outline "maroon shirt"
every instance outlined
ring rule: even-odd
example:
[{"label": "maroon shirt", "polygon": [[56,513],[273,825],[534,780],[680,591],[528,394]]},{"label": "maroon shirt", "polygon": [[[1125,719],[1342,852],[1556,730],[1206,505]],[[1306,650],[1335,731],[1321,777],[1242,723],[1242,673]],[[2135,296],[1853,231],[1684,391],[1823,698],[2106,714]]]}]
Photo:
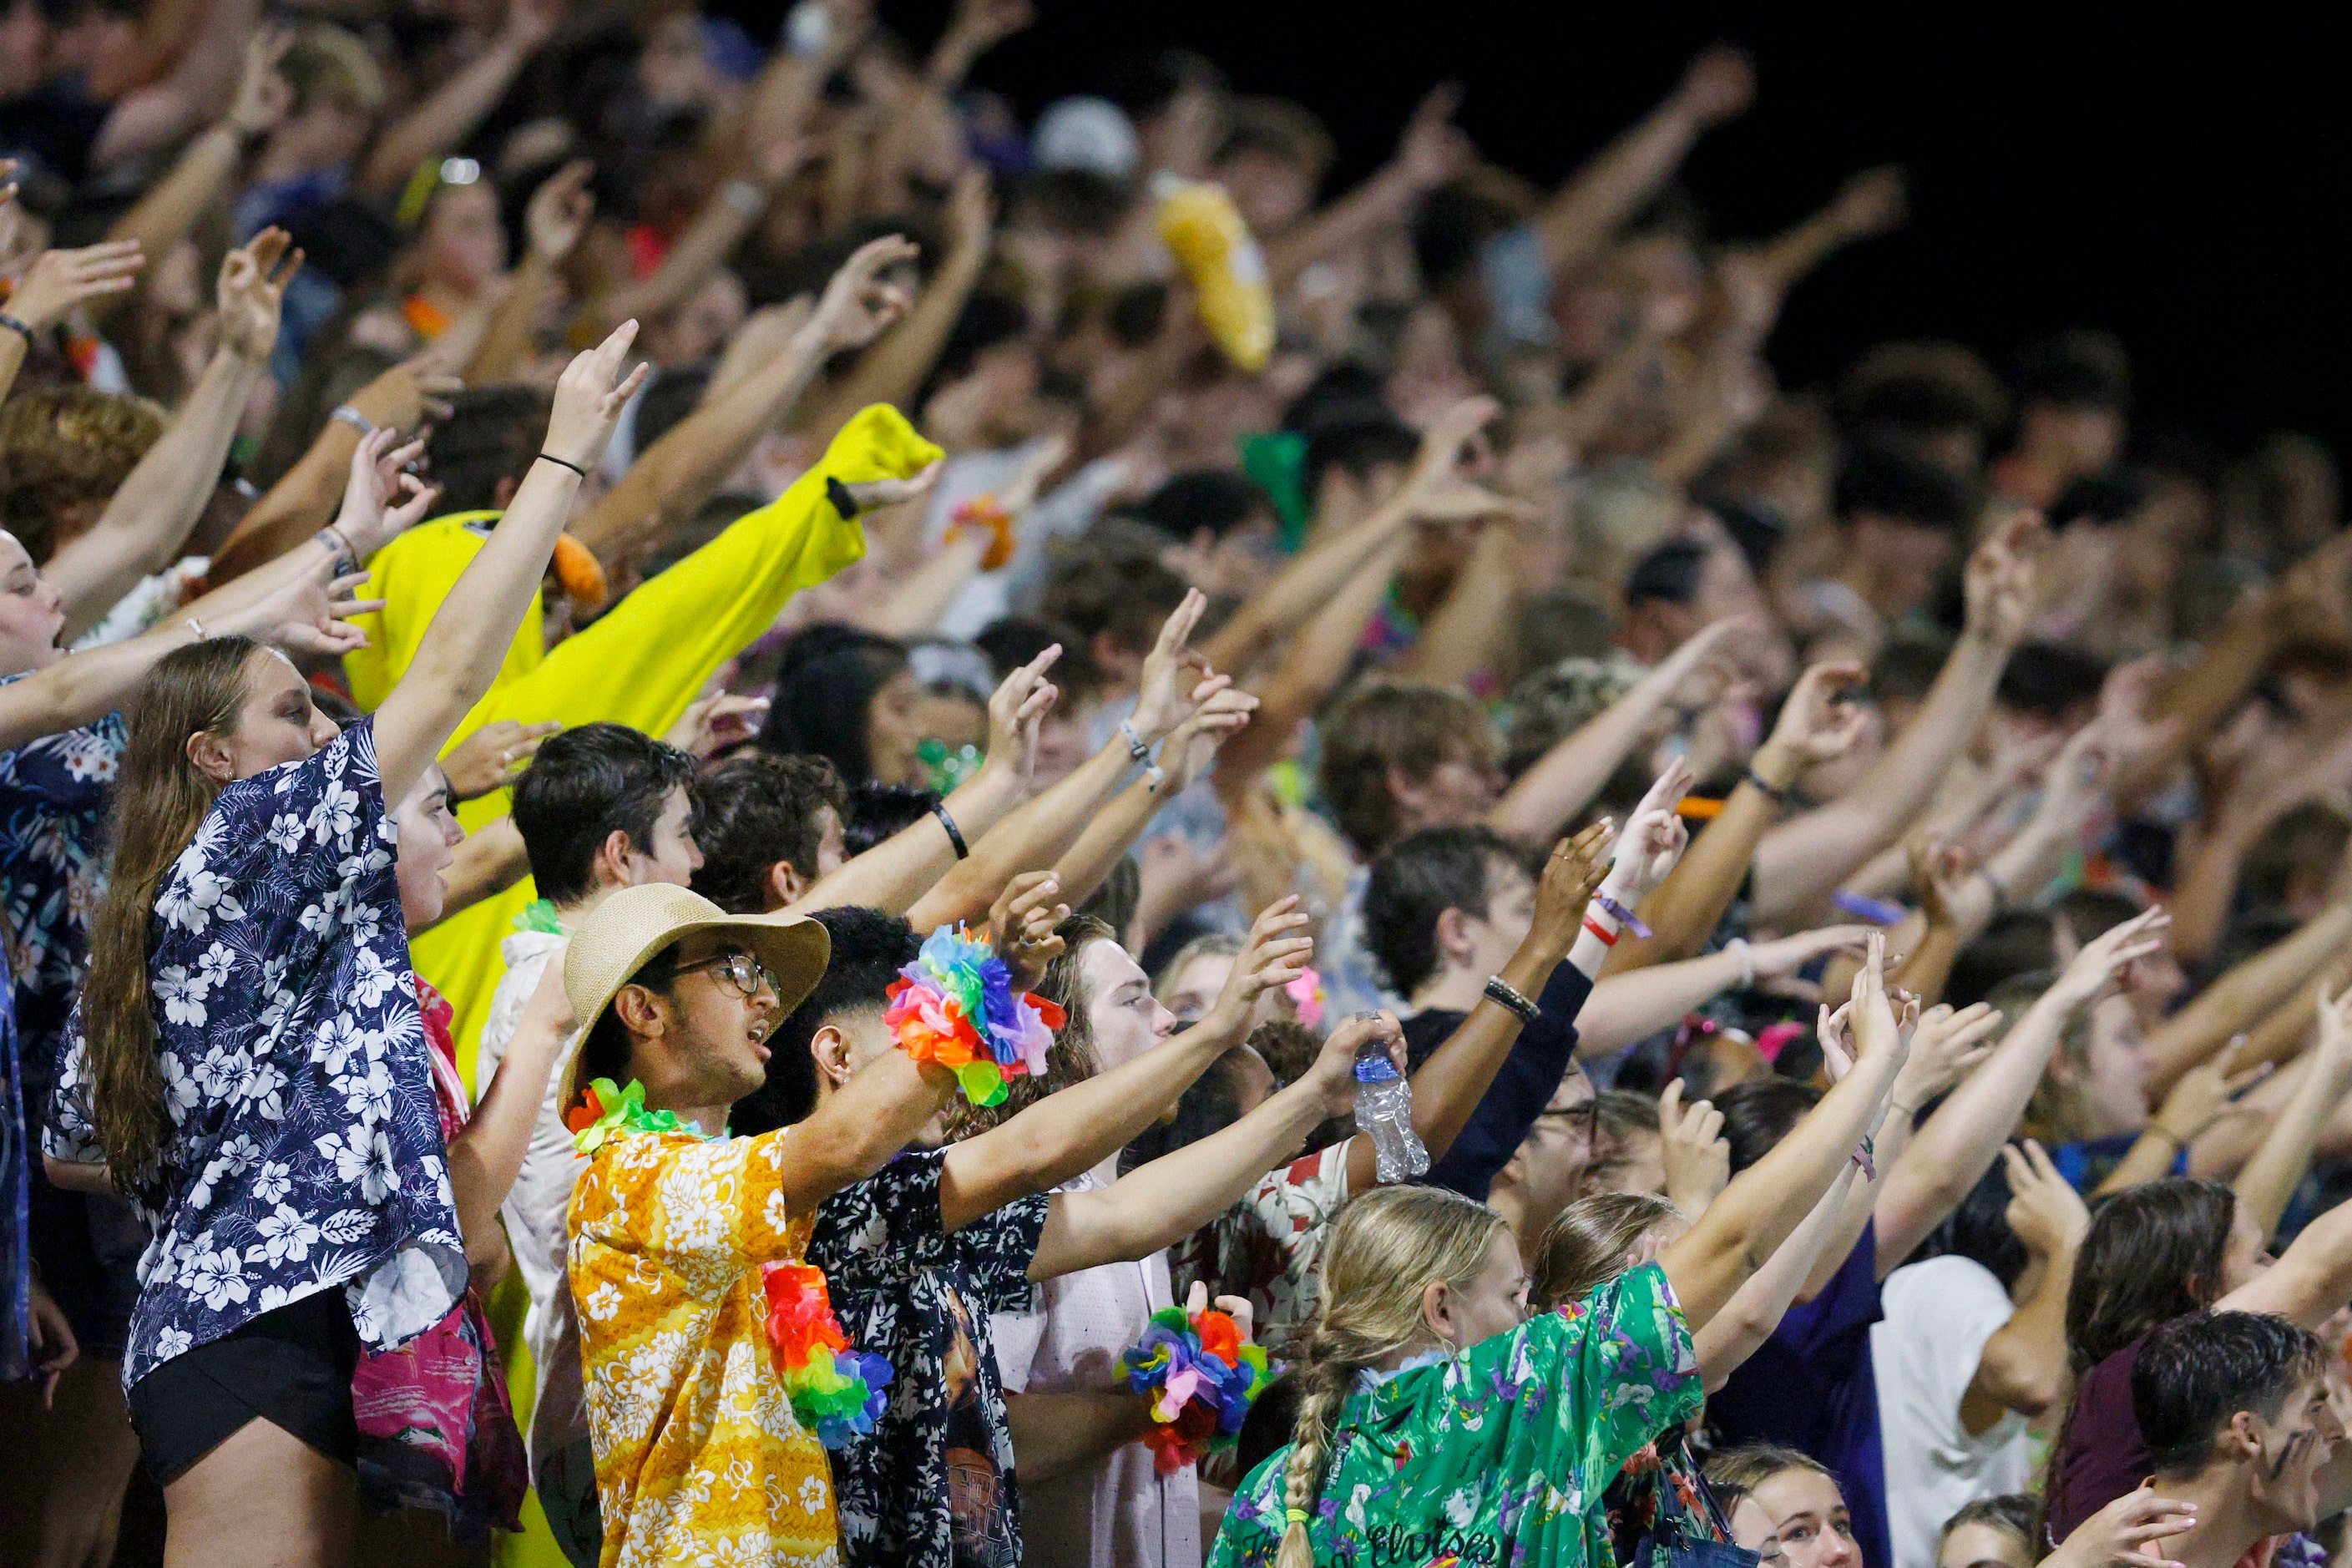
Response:
[{"label": "maroon shirt", "polygon": [[2083,1378],[2062,1445],[2053,1458],[2049,1518],[2051,1545],[2063,1542],[2084,1521],[2116,1499],[2137,1489],[2152,1471],[2152,1460],[2138,1426],[2132,1393],[2132,1373],[2145,1334],[2095,1364]]}]

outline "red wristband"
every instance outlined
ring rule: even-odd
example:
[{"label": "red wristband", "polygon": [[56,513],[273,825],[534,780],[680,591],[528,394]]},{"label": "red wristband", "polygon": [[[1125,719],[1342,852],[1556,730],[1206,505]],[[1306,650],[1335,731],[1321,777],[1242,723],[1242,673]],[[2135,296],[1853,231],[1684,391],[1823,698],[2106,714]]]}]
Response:
[{"label": "red wristband", "polygon": [[1618,933],[1606,930],[1589,915],[1583,921],[1583,929],[1601,941],[1605,946],[1614,947],[1618,940]]}]

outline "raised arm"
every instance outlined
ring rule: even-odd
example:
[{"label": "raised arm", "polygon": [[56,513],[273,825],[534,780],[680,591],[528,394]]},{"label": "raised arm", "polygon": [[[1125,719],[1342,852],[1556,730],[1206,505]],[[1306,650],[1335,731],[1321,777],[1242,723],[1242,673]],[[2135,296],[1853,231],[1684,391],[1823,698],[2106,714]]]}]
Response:
[{"label": "raised arm", "polygon": [[[1564,963],[1589,983],[1619,924],[1601,900],[1628,908],[1670,868],[1686,838],[1674,807],[1689,786],[1688,772],[1678,760],[1654,783],[1616,840],[1607,872],[1596,880],[1599,855],[1608,841],[1606,823],[1557,844],[1538,889],[1536,915],[1528,933],[1497,977],[1522,999],[1549,994],[1555,973]],[[1527,1135],[1569,1063],[1561,1060],[1510,1103],[1488,1109],[1486,1096],[1517,1047],[1525,1021],[1517,1010],[1487,994],[1412,1078],[1413,1125],[1437,1167],[1473,1122],[1499,1121],[1503,1138],[1491,1124],[1479,1136],[1492,1161],[1489,1179]],[[1368,1190],[1376,1180],[1376,1152],[1366,1140],[1349,1149],[1349,1190]],[[1468,1175],[1457,1170],[1446,1184],[1456,1185]]]},{"label": "raised arm", "polygon": [[2214,1304],[2212,1311],[2274,1312],[2314,1330],[2352,1299],[2352,1204],[2339,1204],[2312,1220],[2273,1265]]},{"label": "raised arm", "polygon": [[2352,903],[2338,900],[2292,935],[2239,963],[2149,1035],[2150,1093],[2162,1093],[2190,1068],[2222,1047],[2232,1037],[2272,1010],[2318,971],[2352,938]]},{"label": "raised arm", "polygon": [[1475,153],[1452,118],[1462,99],[1459,86],[1448,82],[1432,89],[1414,109],[1391,161],[1369,179],[1289,231],[1265,239],[1267,272],[1278,295],[1314,262],[1352,248],[1382,229],[1408,221],[1422,197],[1458,177],[1469,165]]},{"label": "raised arm", "polygon": [[446,399],[463,389],[463,383],[441,372],[441,362],[430,351],[388,369],[352,395],[345,406],[359,416],[357,422],[331,417],[301,457],[238,523],[213,558],[205,581],[215,590],[301,543],[331,519],[342,530],[347,521],[335,514],[339,498],[348,498],[351,464],[362,440],[362,423],[373,433],[415,429],[426,416],[446,420],[451,411]]},{"label": "raised arm", "polygon": [[1752,257],[1776,292],[1783,294],[1840,248],[1857,240],[1887,231],[1902,224],[1906,211],[1906,184],[1901,169],[1890,165],[1867,169],[1848,179],[1824,208],[1761,246]]},{"label": "raised arm", "polygon": [[2352,1085],[2352,988],[2332,997],[2323,997],[2318,1006],[2319,1038],[2302,1083],[2232,1186],[2241,1206],[2264,1237],[2273,1235],[2311,1162],[2319,1136],[2334,1109]]},{"label": "raised arm", "polygon": [[[1127,1064],[1056,1090],[1003,1123],[950,1146],[940,1179],[941,1228],[951,1232],[1020,1197],[1048,1190],[1100,1163],[1155,1123],[1209,1067],[1246,1037],[1259,996],[1304,974],[1314,944],[1297,933],[1310,922],[1293,899],[1267,910],[1256,921],[1215,1004],[1198,1022]],[[1040,1279],[1068,1269],[1055,1268],[1034,1274]],[[1255,1177],[1277,1162],[1271,1160],[1250,1173]]]},{"label": "raised arm", "polygon": [[926,1124],[957,1097],[957,1082],[951,1072],[935,1065],[919,1064],[902,1051],[891,1049],[873,1060],[801,1122],[761,1136],[780,1142],[779,1185],[793,1212],[812,1212],[826,1198],[873,1173],[907,1147]]},{"label": "raised arm", "polygon": [[1413,469],[1396,497],[1347,531],[1310,547],[1282,567],[1265,586],[1251,595],[1205,644],[1202,652],[1217,668],[1243,668],[1266,641],[1284,636],[1323,605],[1368,561],[1418,520],[1467,521],[1519,508],[1472,484],[1463,473],[1475,440],[1500,411],[1491,398],[1473,397],[1448,409],[1425,433]]},{"label": "raised arm", "polygon": [[1541,837],[1582,810],[1619,768],[1648,724],[1679,688],[1739,628],[1739,621],[1726,619],[1701,629],[1645,674],[1615,702],[1553,746],[1515,782],[1487,815],[1487,824],[1509,837]]},{"label": "raised arm", "polygon": [[784,352],[718,397],[707,402],[646,449],[573,532],[613,570],[627,561],[667,523],[692,514],[751,451],[761,434],[791,409],[830,353],[869,342],[906,308],[902,292],[879,279],[885,270],[912,258],[916,248],[900,236],[887,236],[860,247],[831,279],[822,300]]},{"label": "raised arm", "polygon": [[1545,262],[1555,273],[1599,252],[1619,227],[1666,184],[1704,131],[1745,110],[1754,96],[1754,73],[1744,54],[1719,45],[1694,59],[1675,90],[1651,115],[1621,135],[1589,162],[1550,198],[1536,220]]},{"label": "raised arm", "polygon": [[[1891,1271],[1965,1197],[1998,1157],[2002,1143],[2014,1133],[2071,1015],[2094,1002],[2132,960],[2160,951],[2168,916],[2159,907],[2112,928],[2081,951],[1975,1072],[1957,1087],[1918,1132],[1906,1156],[1895,1163],[1875,1205],[1881,1257]],[[1897,1116],[1914,1116],[1923,1108],[1916,1100],[1896,1104]]]},{"label": "raised arm", "polygon": [[498,1224],[497,1213],[519,1176],[541,1106],[547,1096],[549,1078],[576,1023],[563,986],[563,963],[548,963],[494,1077],[462,1130],[447,1144],[447,1167],[462,1237],[467,1241],[469,1262],[478,1256]]},{"label": "raised arm", "polygon": [[2011,1194],[2005,1219],[2024,1247],[2028,1258],[2024,1289],[2011,1319],[1986,1342],[1958,1411],[1963,1427],[1972,1435],[1987,1431],[2008,1411],[2036,1419],[2064,1397],[2069,1384],[2065,1326],[2066,1305],[2076,1254],[2090,1225],[2089,1210],[2037,1142],[2001,1148]]},{"label": "raised arm", "polygon": [[[1029,795],[1041,725],[1059,692],[1045,677],[1062,651],[1056,643],[1006,677],[989,700],[989,745],[981,769],[940,804],[967,845],[984,837]],[[937,815],[927,815],[809,887],[790,909],[802,913],[852,905],[898,913],[908,910],[961,858]]]},{"label": "raised arm", "polygon": [[[246,44],[241,78],[226,115],[187,144],[169,173],[108,228],[108,240],[137,244],[148,255],[163,258],[192,230],[200,218],[230,191],[247,147],[270,132],[291,107],[292,90],[277,68],[296,37],[290,29],[272,27],[258,32]],[[96,314],[109,313],[121,301],[109,300]]]},{"label": "raised arm", "polygon": [[[1225,1129],[1139,1167],[1107,1189],[1058,1194],[1053,1203],[1029,1274],[1040,1280],[1106,1262],[1143,1258],[1189,1236],[1222,1213],[1267,1173],[1293,1155],[1316,1126],[1353,1108],[1354,1065],[1360,1046],[1383,1040],[1400,1071],[1405,1063],[1402,1030],[1392,1016],[1383,1013],[1352,1019],[1331,1034],[1307,1072]],[[1349,1155],[1369,1145],[1370,1138],[1352,1139]]]},{"label": "raised arm", "polygon": [[2007,656],[2024,634],[2035,600],[2032,552],[2041,524],[2030,512],[2012,519],[1972,552],[1966,570],[1967,626],[1919,710],[1890,749],[1845,795],[1767,832],[1755,852],[1754,888],[1757,918],[1767,921],[1803,908],[1832,890],[1846,875],[1900,836],[1932,799],[1937,785],[1988,713]]},{"label": "raised arm", "polygon": [[484,49],[381,134],[355,177],[354,185],[362,195],[380,199],[396,196],[420,165],[457,150],[497,105],[530,58],[544,46],[562,16],[562,0],[509,0],[504,26]]},{"label": "raised arm", "polygon": [[1095,892],[1150,823],[1159,810],[1207,772],[1223,741],[1249,723],[1257,699],[1234,687],[1212,693],[1176,730],[1161,747],[1162,775],[1156,779],[1149,774],[1125,788],[1108,808],[1092,818],[1077,839],[1055,864],[1055,871],[1069,898],[1080,903]]},{"label": "raised arm", "polygon": [[1746,985],[1757,978],[1788,975],[1817,957],[1860,950],[1867,927],[1834,926],[1755,944],[1734,944],[1707,955],[1615,975],[1602,974],[1585,1010],[1581,1055],[1598,1055],[1620,1049],[1670,1026],[1707,1000],[1737,984]]},{"label": "raised arm", "polygon": [[1622,941],[1604,963],[1603,978],[1687,955],[1710,937],[1747,877],[1757,846],[1779,813],[1780,805],[1807,767],[1843,755],[1860,733],[1867,715],[1848,695],[1864,679],[1860,664],[1831,661],[1808,668],[1792,689],[1769,735],[1717,815],[1695,838],[1687,853],[1638,911],[1654,935]]},{"label": "raised arm", "polygon": [[950,239],[946,258],[897,327],[874,343],[843,379],[812,405],[807,423],[813,439],[826,440],[859,408],[873,401],[911,405],[979,281],[991,252],[994,216],[985,173],[976,165],[962,172],[950,195],[947,217]]},{"label": "raised arm", "polygon": [[[5,398],[34,341],[76,307],[119,296],[133,287],[144,257],[136,242],[113,242],[76,250],[47,250],[37,257],[5,302],[5,327],[0,327],[0,398]],[[0,160],[0,184],[5,184],[14,162]],[[0,194],[0,208],[13,198],[14,185],[5,185],[5,194]]]},{"label": "raised arm", "polygon": [[247,403],[263,374],[277,337],[283,290],[302,259],[283,233],[271,228],[225,258],[217,284],[221,345],[173,422],[128,476],[89,532],[60,549],[46,572],[68,608],[64,638],[69,641],[96,624],[139,580],[173,563],[212,494]]},{"label": "raised arm", "polygon": [[1797,1228],[1734,1293],[1722,1310],[1694,1332],[1695,1345],[1706,1393],[1715,1393],[1774,1332],[1803,1284],[1813,1272],[1860,1176],[1860,1166],[1849,1161]]},{"label": "raised arm", "polygon": [[387,798],[403,796],[488,689],[542,580],[583,473],[601,455],[622,407],[648,374],[643,363],[625,377],[619,374],[637,329],[628,321],[594,348],[575,357],[559,381],[544,446],[496,529],[440,606],[402,679],[378,710],[375,731],[379,772]]},{"label": "raised arm", "polygon": [[[959,920],[975,920],[996,892],[1018,872],[1052,867],[1116,795],[1137,764],[1125,734],[1117,735],[1073,773],[1008,814],[992,831],[971,843],[971,852],[908,910],[908,918],[919,932]],[[1188,648],[1189,637],[1208,603],[1197,590],[1189,593],[1165,623],[1144,666],[1135,713],[1129,722],[1138,742],[1147,748],[1165,739],[1197,704],[1231,683],[1221,675],[1193,683],[1201,656]]]},{"label": "raised arm", "polygon": [[1851,1006],[1859,1052],[1855,1064],[1772,1150],[1737,1177],[1660,1260],[1693,1328],[1704,1328],[1809,1215],[1854,1154],[1878,1115],[1903,1062],[1906,1047],[1885,995],[1883,940],[1873,935],[1867,962],[1857,975]]}]

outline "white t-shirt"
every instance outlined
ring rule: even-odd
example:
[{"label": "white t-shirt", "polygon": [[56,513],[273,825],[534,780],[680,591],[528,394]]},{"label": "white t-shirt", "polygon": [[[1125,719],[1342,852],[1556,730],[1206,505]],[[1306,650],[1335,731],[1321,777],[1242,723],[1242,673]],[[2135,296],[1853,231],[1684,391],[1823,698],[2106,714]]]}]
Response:
[{"label": "white t-shirt", "polygon": [[[1202,1559],[1197,1477],[1191,1467],[1165,1476],[1157,1473],[1151,1450],[1138,1440],[1048,1481],[1021,1483],[1023,1562],[1029,1568],[1199,1568]],[[1118,1358],[1139,1339],[1152,1312],[1171,1304],[1170,1270],[1164,1251],[1143,1259],[1086,1268],[1048,1280],[1039,1288],[1040,1311],[992,1314],[992,1330],[1001,1383],[1008,1394],[1126,1392]],[[1056,1190],[1084,1191],[1109,1184],[1100,1167]]]},{"label": "white t-shirt", "polygon": [[2032,1468],[2027,1421],[2011,1411],[1981,1434],[1968,1434],[1959,1409],[1988,1341],[2013,1316],[2012,1301],[1993,1273],[1971,1259],[1948,1255],[1898,1268],[1882,1287],[1883,1319],[1872,1327],[1871,1349],[1880,1409],[1888,1526],[1895,1568],[1933,1568],[1941,1526],[1962,1506],[1975,1500],[2026,1490]]},{"label": "white t-shirt", "polygon": [[[589,1162],[577,1153],[557,1100],[569,1054],[555,1062],[518,1178],[500,1211],[515,1263],[530,1295],[522,1334],[535,1363],[536,1389],[530,1447],[535,1476],[543,1442],[556,1448],[586,1430],[580,1410],[580,1355],[576,1325],[567,1295],[568,1207],[573,1186]],[[485,1095],[549,963],[560,963],[568,942],[562,935],[525,930],[504,938],[501,952],[508,967],[497,987],[479,1039],[477,1080]]]}]

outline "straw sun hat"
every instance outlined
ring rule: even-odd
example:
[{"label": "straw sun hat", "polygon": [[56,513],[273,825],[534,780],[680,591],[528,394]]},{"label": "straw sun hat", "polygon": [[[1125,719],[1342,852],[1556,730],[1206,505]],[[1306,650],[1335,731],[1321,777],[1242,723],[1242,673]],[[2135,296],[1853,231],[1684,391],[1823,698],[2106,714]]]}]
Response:
[{"label": "straw sun hat", "polygon": [[[739,941],[765,968],[779,996],[781,1019],[806,998],[824,972],[829,953],[829,934],[817,920],[793,914],[736,915],[683,887],[651,883],[615,891],[587,916],[571,940],[564,962],[564,984],[583,1043],[615,994],[653,956],[688,935],[706,931],[722,931]],[[574,1048],[562,1070],[558,1104],[569,1108],[577,1098],[581,1050]]]}]

